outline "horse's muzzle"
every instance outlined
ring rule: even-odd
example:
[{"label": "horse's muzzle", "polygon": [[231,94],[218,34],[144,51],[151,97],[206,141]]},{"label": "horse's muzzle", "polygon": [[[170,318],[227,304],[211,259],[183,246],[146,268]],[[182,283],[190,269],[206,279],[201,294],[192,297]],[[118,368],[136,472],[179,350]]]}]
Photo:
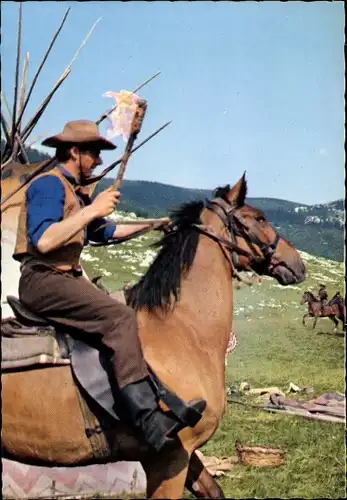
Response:
[{"label": "horse's muzzle", "polygon": [[299,284],[303,282],[306,278],[306,270],[305,266],[302,261],[294,266],[291,266],[286,263],[270,264],[269,269],[269,275],[275,278],[280,284],[284,286],[294,284]]}]

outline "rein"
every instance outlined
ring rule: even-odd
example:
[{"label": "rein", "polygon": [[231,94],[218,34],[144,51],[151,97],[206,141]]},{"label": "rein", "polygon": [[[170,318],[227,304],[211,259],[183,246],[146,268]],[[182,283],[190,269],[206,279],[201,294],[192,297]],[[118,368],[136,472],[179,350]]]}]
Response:
[{"label": "rein", "polygon": [[[235,265],[233,261],[233,255],[238,251],[247,257],[251,255],[250,253],[242,249],[232,242],[224,238],[219,237],[210,230],[206,229],[206,226],[195,224],[192,226],[199,231],[198,232],[204,235],[217,242],[225,257],[228,261],[232,270],[232,272],[238,280],[250,285],[254,284],[251,280],[247,280],[243,277],[240,274],[236,269]],[[226,252],[225,245],[228,250],[232,252],[231,256]]]}]

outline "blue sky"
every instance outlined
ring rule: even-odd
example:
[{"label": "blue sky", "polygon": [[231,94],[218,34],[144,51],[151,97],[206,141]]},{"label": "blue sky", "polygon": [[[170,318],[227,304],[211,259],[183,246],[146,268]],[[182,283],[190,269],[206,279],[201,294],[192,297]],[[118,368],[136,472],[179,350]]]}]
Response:
[{"label": "blue sky", "polygon": [[[139,141],[171,118],[172,124],[131,158],[125,178],[156,181],[191,188],[209,188],[235,182],[246,169],[250,196],[276,197],[310,204],[330,201],[344,197],[344,2],[89,2],[23,2],[22,61],[27,50],[30,54],[28,79],[31,80],[44,53],[67,8],[72,6],[67,21],[39,79],[25,117],[29,118],[55,83],[95,21],[102,17],[85,47],[74,64],[70,75],[53,99],[32,135],[32,139],[42,134],[49,135],[60,132],[66,121],[82,118],[96,120],[113,102],[102,95],[107,91],[131,90],[158,71],[162,74],[139,93],[148,101],[148,108]],[[2,87],[8,101],[12,104],[15,62],[18,3],[2,1]],[[116,138],[117,151],[103,154],[104,164],[109,164],[123,152],[125,142]]]}]

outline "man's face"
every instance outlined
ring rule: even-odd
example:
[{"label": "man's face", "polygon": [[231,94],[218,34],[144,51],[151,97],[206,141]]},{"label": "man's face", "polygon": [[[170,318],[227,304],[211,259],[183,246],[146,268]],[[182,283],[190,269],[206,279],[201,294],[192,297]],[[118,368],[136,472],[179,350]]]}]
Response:
[{"label": "man's face", "polygon": [[96,167],[102,164],[102,161],[100,157],[100,149],[92,146],[89,146],[85,148],[78,148],[77,151],[76,159],[79,165],[81,178],[81,184],[83,184],[83,180],[90,178],[93,172]]}]

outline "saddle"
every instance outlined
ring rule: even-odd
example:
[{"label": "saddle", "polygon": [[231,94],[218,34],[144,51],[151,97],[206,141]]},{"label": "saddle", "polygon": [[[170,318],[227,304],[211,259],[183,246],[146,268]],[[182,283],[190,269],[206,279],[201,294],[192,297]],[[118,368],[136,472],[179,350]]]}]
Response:
[{"label": "saddle", "polygon": [[[44,317],[37,315],[15,297],[7,295],[7,301],[14,313],[15,317],[3,320],[1,324],[2,344],[2,371],[7,372],[25,368],[37,364],[70,365],[74,380],[82,394],[86,393],[104,411],[113,419],[120,420],[122,415],[122,405],[117,403],[117,386],[110,364],[111,353],[105,348],[93,345],[80,340],[70,332],[62,331],[48,322]],[[163,401],[173,414],[186,425],[194,426],[201,415],[194,409],[185,405],[180,398],[160,381],[148,364],[152,386],[158,401]],[[28,348],[35,349],[36,356],[28,354]],[[12,353],[22,350],[22,356]],[[48,344],[51,350],[48,352]]]}]

